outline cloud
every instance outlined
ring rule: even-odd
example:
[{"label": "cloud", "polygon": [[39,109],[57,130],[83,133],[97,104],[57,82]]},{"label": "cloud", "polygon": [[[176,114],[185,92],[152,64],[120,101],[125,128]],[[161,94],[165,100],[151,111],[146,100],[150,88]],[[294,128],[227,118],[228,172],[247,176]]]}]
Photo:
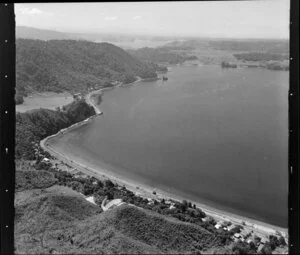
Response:
[{"label": "cloud", "polygon": [[106,17],[103,19],[111,21],[111,20],[115,20],[118,18],[115,16],[110,16]]},{"label": "cloud", "polygon": [[133,19],[136,20],[141,19],[141,16],[134,16]]},{"label": "cloud", "polygon": [[51,12],[46,12],[41,10],[37,8],[32,8],[22,7],[17,10],[17,11],[24,15],[45,15],[52,16],[55,15]]}]

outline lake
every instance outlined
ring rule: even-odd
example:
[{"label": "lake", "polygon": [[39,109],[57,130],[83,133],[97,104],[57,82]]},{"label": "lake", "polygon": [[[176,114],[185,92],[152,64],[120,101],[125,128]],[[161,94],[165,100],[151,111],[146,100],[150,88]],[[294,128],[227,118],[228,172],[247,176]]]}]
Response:
[{"label": "lake", "polygon": [[134,178],[148,185],[188,197],[192,200],[279,226],[287,227],[288,209],[288,96],[289,72],[252,68],[224,69],[218,66],[173,66],[168,74],[168,81],[159,81],[144,82],[125,87],[121,87],[105,92],[100,108],[105,114],[101,117],[97,118],[91,123],[71,132],[64,147],[96,164],[103,162],[112,166],[120,174]]}]

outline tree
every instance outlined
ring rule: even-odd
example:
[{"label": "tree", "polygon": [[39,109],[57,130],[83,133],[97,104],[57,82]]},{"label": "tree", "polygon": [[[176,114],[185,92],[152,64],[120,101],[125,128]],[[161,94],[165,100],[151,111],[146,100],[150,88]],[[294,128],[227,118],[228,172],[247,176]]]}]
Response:
[{"label": "tree", "polygon": [[269,236],[270,246],[273,251],[277,246],[279,246],[279,242],[277,237],[273,235],[271,235]]},{"label": "tree", "polygon": [[206,222],[211,225],[215,225],[216,223],[215,219],[213,217],[209,216],[208,215]]},{"label": "tree", "polygon": [[185,212],[187,210],[188,206],[188,202],[185,200],[184,199],[180,205],[180,208],[182,212]]},{"label": "tree", "polygon": [[88,184],[84,184],[82,192],[85,196],[87,196],[93,193],[93,187],[92,186]]},{"label": "tree", "polygon": [[111,180],[105,180],[105,187],[109,188],[113,188],[115,186]]},{"label": "tree", "polygon": [[266,243],[261,250],[261,254],[272,254],[272,250],[269,243]]},{"label": "tree", "polygon": [[250,254],[251,252],[249,247],[246,243],[240,242],[234,244],[232,249],[235,255],[236,254]]},{"label": "tree", "polygon": [[110,200],[114,199],[114,195],[113,191],[109,190],[105,190],[104,193],[104,194],[108,200]]},{"label": "tree", "polygon": [[286,242],[283,236],[280,236],[278,240],[279,244],[280,245],[281,245],[285,246],[286,244]]},{"label": "tree", "polygon": [[104,187],[103,183],[99,180],[98,179],[96,187],[99,189],[103,188]]}]

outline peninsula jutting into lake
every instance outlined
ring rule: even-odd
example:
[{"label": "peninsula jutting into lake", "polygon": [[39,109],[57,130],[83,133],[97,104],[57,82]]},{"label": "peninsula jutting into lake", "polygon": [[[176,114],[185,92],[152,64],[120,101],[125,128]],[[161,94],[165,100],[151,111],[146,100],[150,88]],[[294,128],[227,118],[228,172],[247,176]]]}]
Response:
[{"label": "peninsula jutting into lake", "polygon": [[[234,30],[241,34],[234,39],[222,38],[217,36],[183,35],[188,31],[206,31],[204,26],[192,30],[192,23],[177,23],[179,35],[128,33],[116,33],[114,24],[123,24],[138,31],[137,22],[150,29],[146,14],[153,8],[157,22],[166,26],[175,18],[160,15],[160,11],[171,5],[185,17],[187,10],[196,10],[204,15],[211,10],[210,3],[152,3],[137,4],[129,3],[116,5],[109,3],[85,4],[91,18],[96,18],[94,11],[103,8],[104,12],[117,5],[124,11],[114,15],[102,17],[103,27],[96,33],[69,32],[25,26],[23,14],[31,10],[54,13],[53,4],[46,4],[43,10],[38,4],[27,7],[16,5],[16,12],[19,17],[16,45],[17,80],[16,95],[16,138],[15,249],[17,253],[96,254],[183,254],[287,254],[288,192],[288,132],[289,38],[273,38],[270,31],[270,38],[256,38],[259,28],[249,31],[253,38],[243,38],[243,31],[237,25],[234,29],[222,28],[229,35]],[[58,11],[73,5],[68,15],[75,14],[83,4],[55,4]],[[244,3],[253,11],[264,10],[269,4]],[[234,19],[233,10],[239,10],[238,4],[229,2],[231,8],[222,10]],[[132,16],[131,22],[122,14],[139,10],[142,14]],[[284,1],[278,1],[277,12],[283,12]],[[245,23],[251,15],[251,11],[244,11]],[[105,28],[112,32],[104,32]]]}]

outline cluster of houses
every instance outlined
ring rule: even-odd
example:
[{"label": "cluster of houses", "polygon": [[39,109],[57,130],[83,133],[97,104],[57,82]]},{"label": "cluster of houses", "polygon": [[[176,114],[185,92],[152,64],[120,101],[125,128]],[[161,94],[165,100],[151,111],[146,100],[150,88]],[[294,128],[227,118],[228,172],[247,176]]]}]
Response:
[{"label": "cluster of houses", "polygon": [[[168,205],[169,205],[169,209],[173,209],[176,208],[175,205],[176,204],[172,201],[168,199],[163,201],[165,202],[164,203]],[[149,198],[147,198],[148,202],[148,205],[153,205],[155,203],[155,199]],[[160,202],[161,202],[164,200],[162,199],[156,199]]]},{"label": "cluster of houses", "polygon": [[[265,243],[269,241],[269,238],[262,234],[256,233],[254,235],[254,231],[247,228],[241,227],[239,233],[235,233],[231,238],[234,242],[240,242],[238,241],[249,243],[247,244],[253,243],[257,248],[258,253],[263,248]],[[238,226],[233,224],[229,221],[220,221],[215,224],[215,229],[222,229],[225,231],[230,231]],[[202,220],[205,221],[205,218]]]},{"label": "cluster of houses", "polygon": [[175,204],[174,202],[170,200],[166,200],[165,203],[166,204],[170,205],[169,209],[174,209],[175,207],[176,209]]}]

